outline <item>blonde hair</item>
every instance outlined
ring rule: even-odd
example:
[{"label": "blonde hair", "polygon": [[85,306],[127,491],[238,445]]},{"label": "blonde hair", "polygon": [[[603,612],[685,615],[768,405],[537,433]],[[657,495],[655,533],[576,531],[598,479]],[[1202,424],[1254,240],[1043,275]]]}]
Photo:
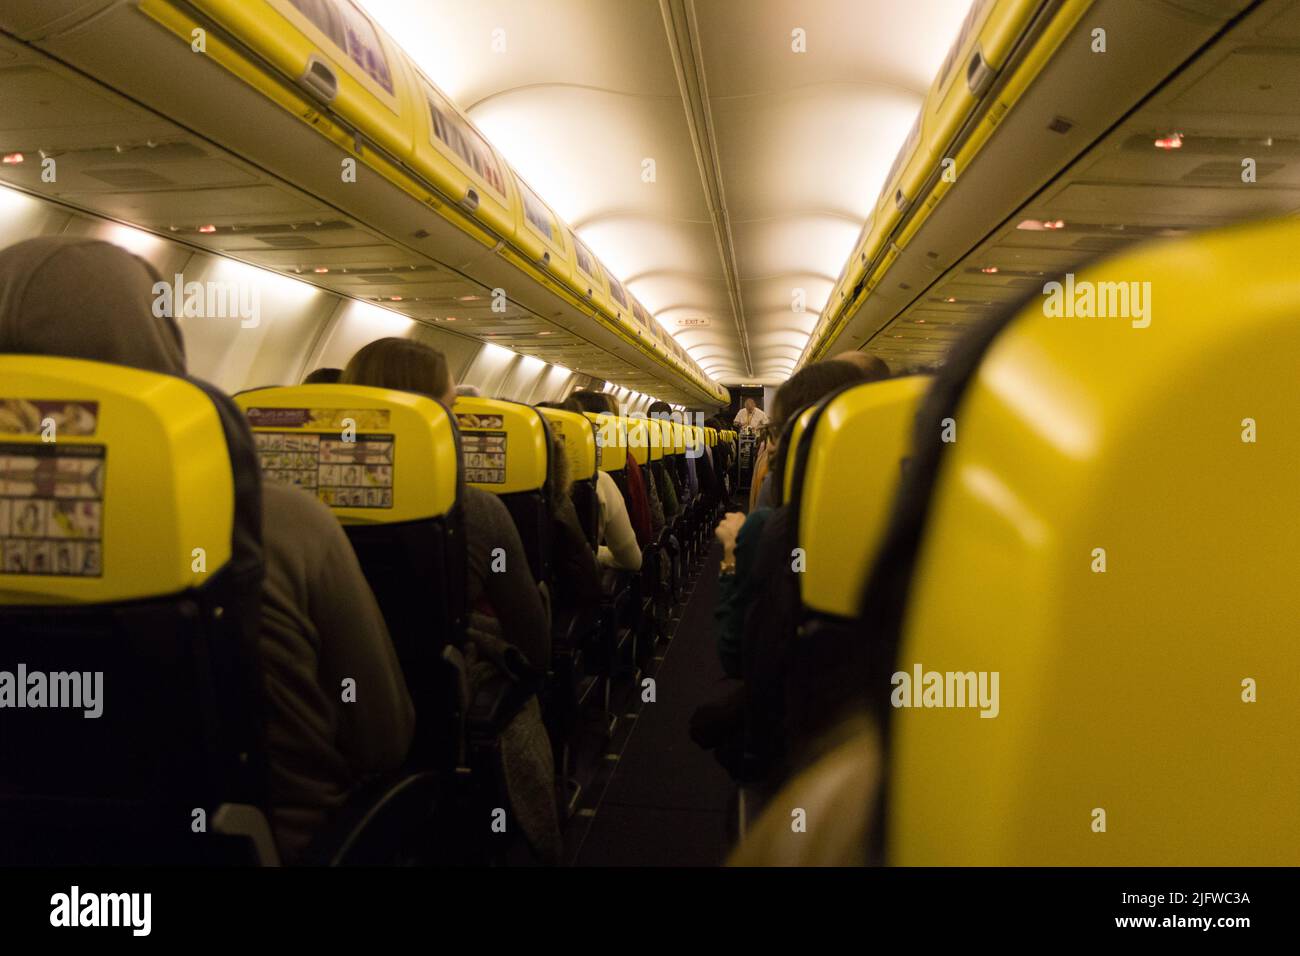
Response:
[{"label": "blonde hair", "polygon": [[358,351],[347,364],[340,379],[342,383],[386,388],[419,393],[438,400],[444,399],[453,386],[446,358],[442,352],[414,340],[388,337],[371,342]]}]

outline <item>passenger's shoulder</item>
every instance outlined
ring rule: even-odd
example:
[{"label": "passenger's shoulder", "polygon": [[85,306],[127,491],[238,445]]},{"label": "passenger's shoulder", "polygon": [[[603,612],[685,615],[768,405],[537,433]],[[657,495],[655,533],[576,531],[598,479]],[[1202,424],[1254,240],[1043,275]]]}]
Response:
[{"label": "passenger's shoulder", "polygon": [[[875,806],[863,795],[877,793],[881,769],[879,736],[873,725],[860,717],[845,724],[836,735],[840,742],[786,784],[771,801],[728,862],[732,866],[863,866]],[[791,825],[795,812],[801,812],[807,828],[796,832]]]},{"label": "passenger's shoulder", "polygon": [[262,484],[263,527],[268,532],[280,529],[301,529],[295,533],[312,533],[326,535],[342,534],[341,527],[330,509],[314,495],[298,487],[267,479]]}]

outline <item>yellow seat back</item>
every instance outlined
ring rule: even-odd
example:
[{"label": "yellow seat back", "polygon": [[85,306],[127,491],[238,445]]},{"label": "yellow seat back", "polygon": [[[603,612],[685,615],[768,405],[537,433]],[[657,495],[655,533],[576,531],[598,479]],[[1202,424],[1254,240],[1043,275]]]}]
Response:
[{"label": "yellow seat back", "polygon": [[552,434],[558,436],[564,448],[571,480],[580,481],[592,479],[597,469],[598,452],[593,424],[581,413],[549,408],[537,408],[550,426]]},{"label": "yellow seat back", "polygon": [[[1300,457],[1300,260],[1300,221],[1228,229],[1147,247],[1087,270],[1027,306],[993,341],[946,424],[931,422],[936,439],[949,426],[956,440],[943,446],[911,586],[897,663],[898,673],[983,673],[992,699],[992,674],[998,674],[998,707],[893,708],[887,856],[900,864],[1198,865],[1300,865],[1300,644],[1295,627],[1300,618],[1300,513],[1294,478]],[[1083,290],[1118,303],[1122,288],[1128,314],[1082,317]]]},{"label": "yellow seat back", "polygon": [[664,453],[664,443],[663,430],[660,422],[652,418],[648,418],[643,421],[648,441],[648,457],[650,462],[662,460]]},{"label": "yellow seat back", "polygon": [[176,594],[201,585],[231,560],[235,496],[231,459],[221,420],[211,398],[198,386],[180,378],[120,366],[74,359],[0,354],[0,604],[103,604]]},{"label": "yellow seat back", "polygon": [[922,375],[852,386],[801,414],[794,425],[793,454],[787,455],[787,498],[798,510],[798,543],[805,550],[806,570],[799,576],[802,604],[812,612],[848,618],[858,614],[861,588],[882,537],[910,448],[916,411],[930,380]]},{"label": "yellow seat back", "polygon": [[466,484],[501,495],[544,489],[547,483],[549,458],[549,441],[545,420],[538,410],[523,404],[476,397],[457,397],[453,411],[460,434]]},{"label": "yellow seat back", "polygon": [[365,386],[336,384],[275,387],[246,391],[235,397],[253,430],[263,473],[274,480],[303,487],[329,506],[344,524],[391,524],[447,515],[456,504],[458,467],[455,438],[450,418],[440,403],[419,394]]},{"label": "yellow seat back", "polygon": [[626,468],[628,449],[627,432],[625,422],[618,416],[612,414],[585,412],[586,417],[594,424],[596,431],[596,440],[599,447],[599,469],[606,472],[619,472]]},{"label": "yellow seat back", "polygon": [[[636,462],[644,467],[650,459],[650,454],[652,438],[652,429],[645,418],[629,417],[625,421],[627,432],[629,450]],[[653,433],[657,436],[657,430]]]}]

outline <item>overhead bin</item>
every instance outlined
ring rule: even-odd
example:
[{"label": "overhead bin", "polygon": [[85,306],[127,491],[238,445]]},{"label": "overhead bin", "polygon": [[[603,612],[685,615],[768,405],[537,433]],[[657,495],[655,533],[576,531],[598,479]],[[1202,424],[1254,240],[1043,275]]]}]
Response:
[{"label": "overhead bin", "polygon": [[[353,0],[194,0],[191,4],[338,116],[397,156],[411,152],[413,103],[403,54]],[[245,77],[256,86],[258,77]]]},{"label": "overhead bin", "polygon": [[516,206],[521,204],[512,191],[515,178],[508,167],[478,130],[432,83],[412,66],[415,77],[421,122],[426,131],[425,135],[416,137],[411,156],[411,166],[427,178],[464,210],[483,222],[502,238],[514,238],[517,227]]},{"label": "overhead bin", "polygon": [[[863,293],[871,290],[956,179],[956,157],[964,129],[977,117],[996,79],[1044,6],[1042,0],[979,0],[971,8],[887,176],[876,203],[805,352],[804,359],[814,360],[825,352],[824,344],[833,339],[854,310],[853,304]],[[1074,22],[1091,0],[1075,0],[1063,20]],[[944,179],[945,160],[952,160],[954,176]]]},{"label": "overhead bin", "polygon": [[[655,375],[676,393],[675,401],[724,400],[725,391],[638,326],[630,294],[617,279],[613,296],[602,265],[585,245],[575,248],[571,230],[536,194],[519,183],[513,171],[457,106],[430,81],[354,0],[135,0],[131,3],[87,3],[82,0],[12,0],[0,9],[0,28],[18,33],[57,70],[74,69],[126,97],[125,108],[146,108],[176,125],[178,136],[192,131],[265,172],[266,178],[330,206],[384,237],[489,288],[504,287],[520,306],[581,336],[621,364]],[[287,124],[301,124],[320,137],[322,152],[353,158],[363,172],[357,185],[330,183],[318,175],[295,178],[286,143],[303,141],[303,131]],[[140,57],[166,64],[173,81],[163,85],[141,68]],[[218,89],[231,93],[244,112],[213,108]],[[196,28],[207,30],[205,56],[188,50]],[[82,207],[101,216],[115,212],[88,199]],[[223,247],[196,235],[190,241],[224,255]],[[169,50],[158,24],[184,45]],[[256,105],[229,81],[261,94]],[[43,32],[42,24],[58,24],[57,32]],[[347,295],[324,278],[318,284]],[[177,88],[194,91],[194,96],[178,97]]]},{"label": "overhead bin", "polygon": [[568,237],[568,232],[555,212],[515,173],[514,179],[520,202],[516,206],[517,219],[514,234],[516,243],[529,257],[567,285],[572,285],[572,247]]}]

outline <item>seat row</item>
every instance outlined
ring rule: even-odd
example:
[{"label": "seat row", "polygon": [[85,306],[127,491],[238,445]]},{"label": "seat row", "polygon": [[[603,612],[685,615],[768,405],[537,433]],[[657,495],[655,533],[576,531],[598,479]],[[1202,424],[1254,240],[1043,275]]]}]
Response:
[{"label": "seat row", "polygon": [[[670,629],[723,502],[718,496],[689,498],[644,551],[641,572],[616,575],[600,605],[572,614],[552,613],[552,656],[529,675],[504,667],[489,681],[469,678],[463,490],[472,486],[499,496],[519,533],[533,581],[550,603],[558,584],[552,560],[554,452],[562,447],[581,524],[594,553],[598,532],[597,471],[607,472],[626,496],[628,460],[685,489],[686,457],[729,441],[712,428],[463,397],[450,409],[421,395],[346,384],[257,389],[231,400],[200,383],[108,364],[60,358],[0,356],[3,377],[15,398],[0,402],[0,624],[6,637],[0,675],[5,773],[0,818],[10,860],[271,862],[276,855],[267,820],[266,752],[260,724],[256,624],[260,578],[257,473],[315,494],[340,520],[381,610],[416,709],[417,736],[404,769],[357,792],[308,856],[311,862],[487,862],[502,856],[488,829],[459,826],[465,815],[504,805],[497,771],[502,729],[525,697],[538,693],[560,772],[562,804],[572,811],[581,793],[578,738],[594,725],[607,737],[616,723],[613,694],[636,679]],[[114,698],[96,719],[87,719],[97,692]],[[29,675],[44,675],[44,692],[28,692]]]}]

